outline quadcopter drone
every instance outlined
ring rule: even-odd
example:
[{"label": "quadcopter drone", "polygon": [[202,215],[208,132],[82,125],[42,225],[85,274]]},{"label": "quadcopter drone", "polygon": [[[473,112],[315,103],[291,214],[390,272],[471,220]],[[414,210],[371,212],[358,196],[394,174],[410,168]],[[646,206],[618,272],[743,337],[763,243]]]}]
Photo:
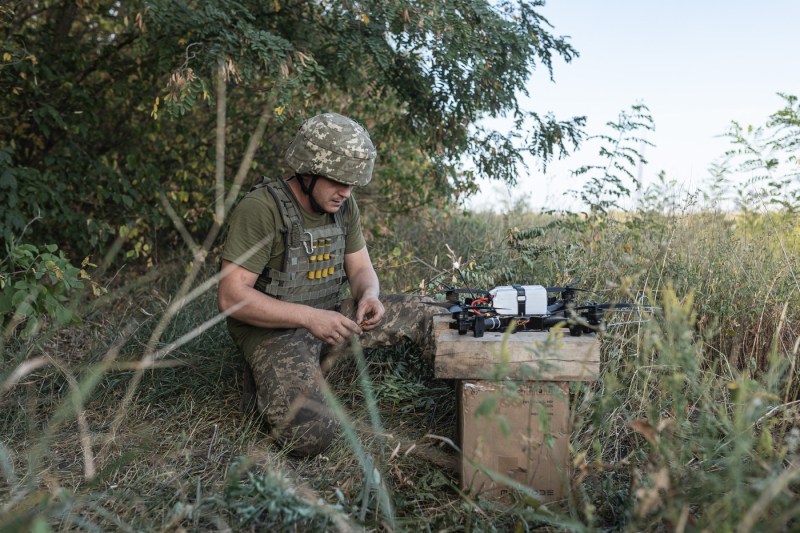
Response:
[{"label": "quadcopter drone", "polygon": [[[571,336],[580,336],[585,333],[592,333],[614,324],[604,322],[605,314],[623,309],[643,310],[642,305],[626,303],[598,303],[590,301],[579,305],[576,299],[576,291],[590,292],[572,286],[546,288],[539,285],[517,285],[499,286],[490,290],[450,289],[445,292],[448,307],[453,319],[449,328],[458,330],[459,334],[464,335],[471,331],[475,337],[482,337],[486,331],[505,331],[513,326],[513,332],[526,331],[546,331],[557,326],[567,327]],[[642,322],[646,320],[625,321],[625,323]]]}]

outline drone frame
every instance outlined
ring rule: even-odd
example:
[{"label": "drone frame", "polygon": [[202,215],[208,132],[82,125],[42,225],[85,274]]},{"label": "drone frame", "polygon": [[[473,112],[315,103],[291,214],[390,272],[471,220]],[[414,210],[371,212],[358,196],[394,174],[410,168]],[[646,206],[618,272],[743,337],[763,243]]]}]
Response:
[{"label": "drone frame", "polygon": [[[546,288],[548,295],[546,315],[525,315],[501,314],[492,304],[491,291],[466,289],[450,289],[446,291],[446,297],[453,320],[450,325],[451,329],[457,329],[460,335],[465,335],[472,330],[474,337],[482,337],[486,331],[506,331],[513,325],[513,331],[545,331],[563,324],[568,328],[571,336],[579,336],[596,332],[608,326],[604,321],[605,314],[612,310],[641,307],[630,303],[603,303],[589,302],[578,306],[575,297],[576,292],[593,292],[575,287],[575,282],[564,287],[554,287]],[[471,298],[460,299],[459,294],[471,294]],[[561,293],[561,299],[548,294]]]}]

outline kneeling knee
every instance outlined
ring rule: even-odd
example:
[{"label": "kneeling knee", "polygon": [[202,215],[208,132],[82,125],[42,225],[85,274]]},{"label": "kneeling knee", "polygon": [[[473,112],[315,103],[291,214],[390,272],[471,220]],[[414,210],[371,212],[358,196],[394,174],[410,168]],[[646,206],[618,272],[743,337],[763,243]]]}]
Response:
[{"label": "kneeling knee", "polygon": [[298,414],[282,428],[276,436],[280,443],[292,455],[299,457],[310,457],[318,455],[325,451],[333,442],[339,434],[339,424],[334,418],[311,412],[302,408]]}]

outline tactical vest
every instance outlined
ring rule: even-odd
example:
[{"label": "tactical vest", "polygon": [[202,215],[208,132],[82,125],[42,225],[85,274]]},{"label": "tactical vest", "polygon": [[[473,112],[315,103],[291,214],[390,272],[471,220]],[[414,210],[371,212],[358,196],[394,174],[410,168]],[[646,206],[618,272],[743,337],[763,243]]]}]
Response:
[{"label": "tactical vest", "polygon": [[347,230],[342,213],[347,208],[345,203],[334,215],[334,222],[311,230],[305,229],[300,208],[286,182],[281,179],[272,179],[265,177],[262,182],[254,186],[251,191],[264,187],[273,196],[283,221],[282,233],[285,247],[282,271],[265,267],[255,287],[268,295],[280,300],[307,305],[322,309],[334,309],[338,303],[340,290],[344,280],[344,258]]}]

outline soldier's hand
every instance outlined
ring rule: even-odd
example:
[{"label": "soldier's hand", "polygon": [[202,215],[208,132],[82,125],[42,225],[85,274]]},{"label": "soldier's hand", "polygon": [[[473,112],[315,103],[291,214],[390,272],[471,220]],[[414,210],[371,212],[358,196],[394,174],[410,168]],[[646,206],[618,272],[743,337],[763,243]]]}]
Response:
[{"label": "soldier's hand", "polygon": [[352,334],[360,335],[362,331],[357,323],[336,311],[318,310],[308,328],[310,333],[320,340],[329,344],[339,344],[349,339]]},{"label": "soldier's hand", "polygon": [[385,313],[385,308],[379,299],[374,297],[366,297],[359,300],[355,316],[356,321],[363,331],[368,331],[378,326]]}]

